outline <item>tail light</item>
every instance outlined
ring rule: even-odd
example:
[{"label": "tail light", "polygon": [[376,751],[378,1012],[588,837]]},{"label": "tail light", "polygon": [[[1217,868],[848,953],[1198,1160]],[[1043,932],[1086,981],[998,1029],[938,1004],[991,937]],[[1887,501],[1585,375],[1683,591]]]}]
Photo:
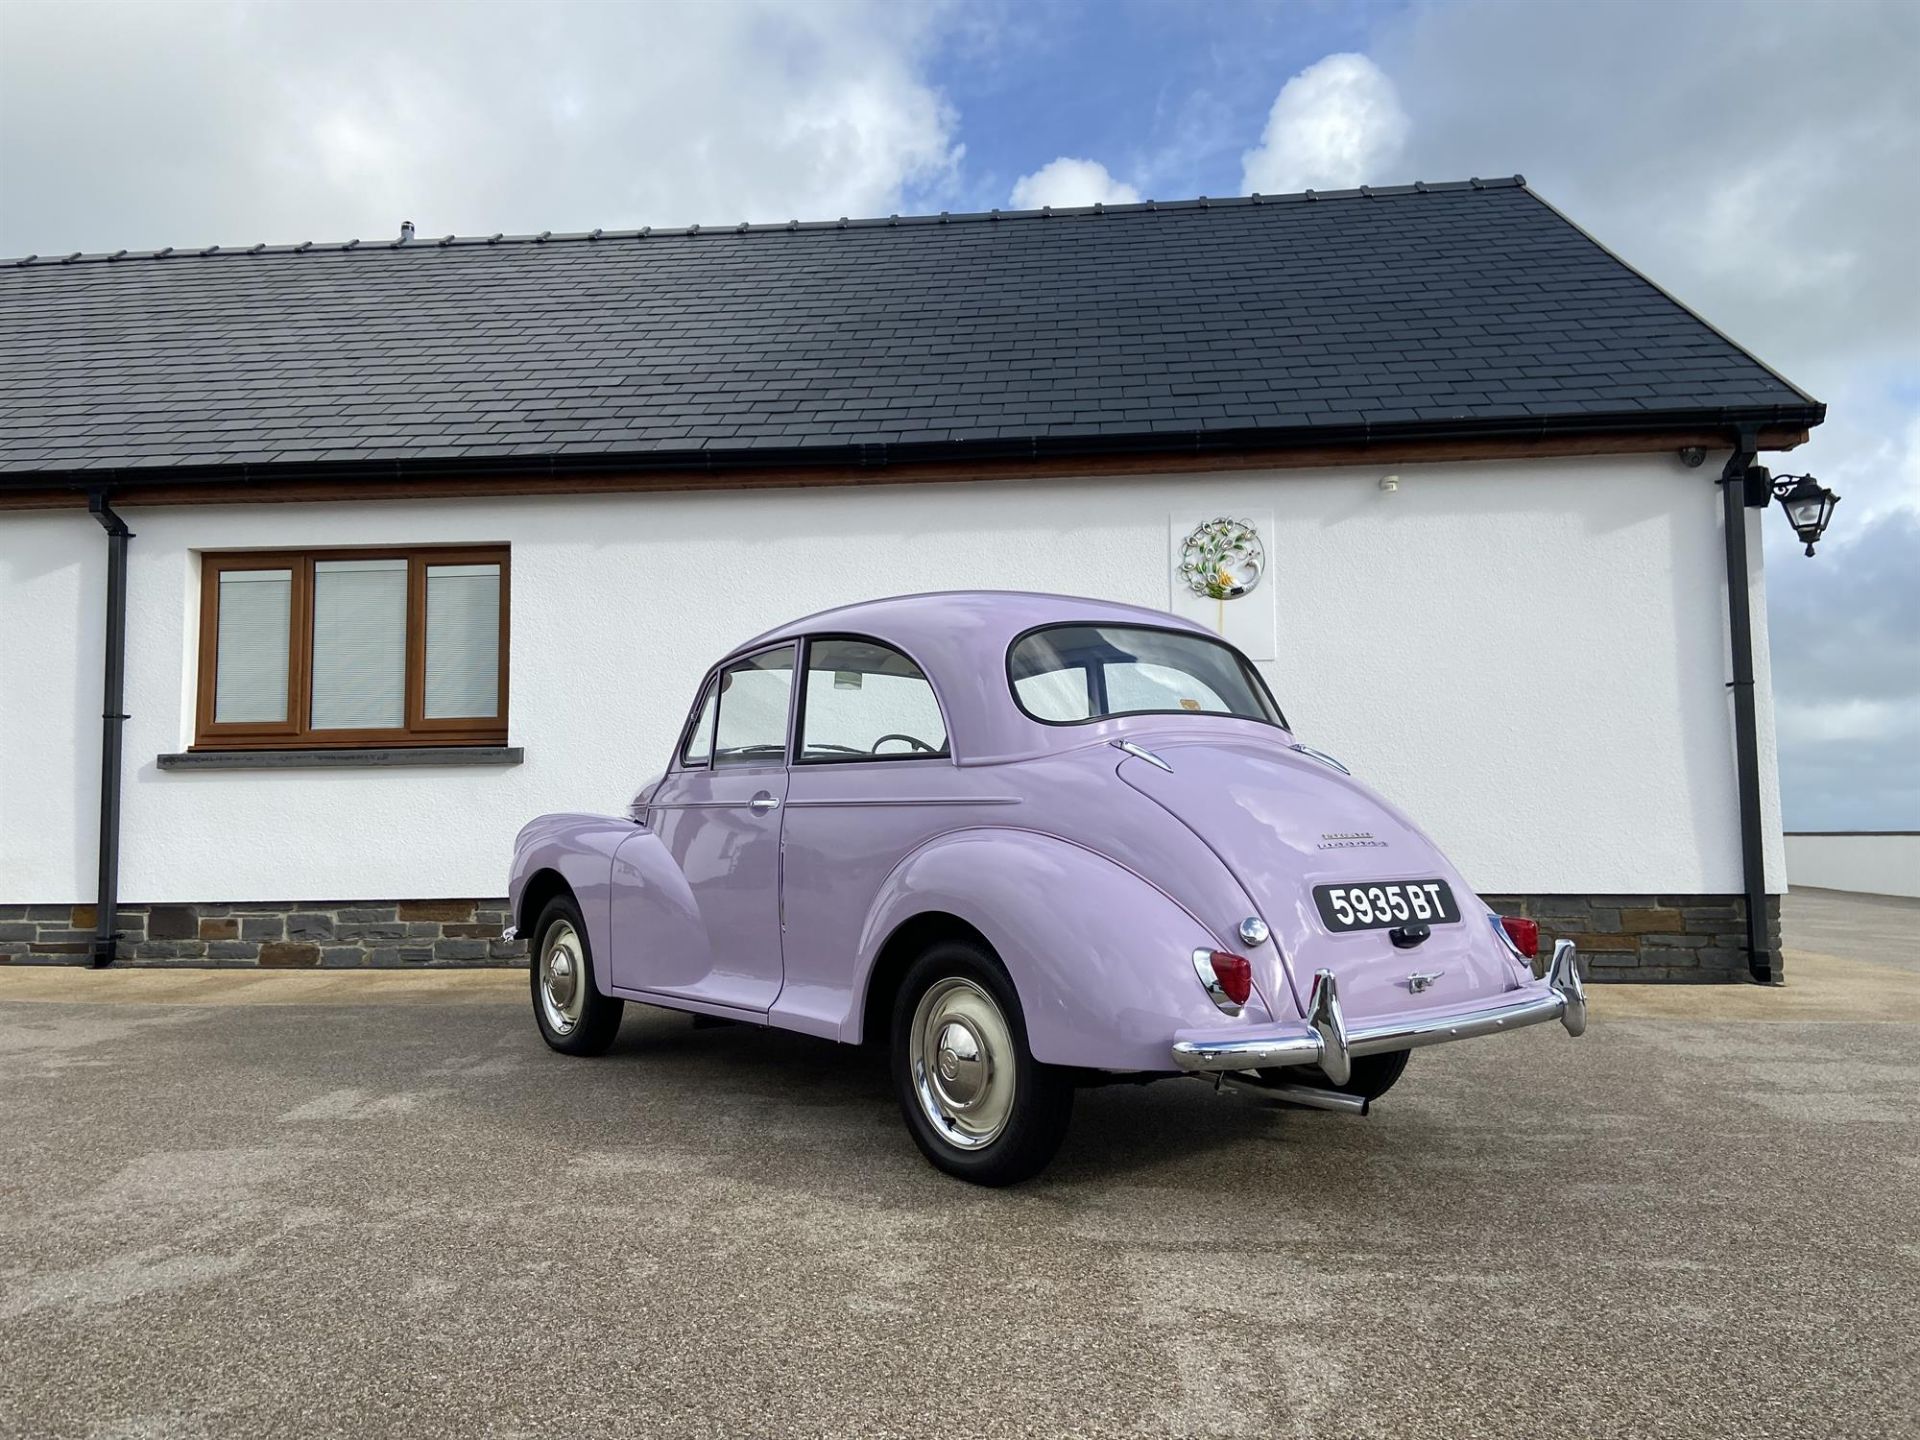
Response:
[{"label": "tail light", "polygon": [[1235,1005],[1244,1005],[1252,994],[1252,969],[1249,959],[1229,952],[1215,951],[1209,955],[1210,966],[1221,988]]},{"label": "tail light", "polygon": [[1198,977],[1218,1008],[1227,1014],[1238,1015],[1252,994],[1252,966],[1247,958],[1230,952],[1200,949],[1193,952],[1193,963]]},{"label": "tail light", "polygon": [[1499,924],[1509,944],[1521,957],[1530,961],[1537,957],[1539,949],[1539,923],[1533,919],[1511,916],[1499,916]]}]

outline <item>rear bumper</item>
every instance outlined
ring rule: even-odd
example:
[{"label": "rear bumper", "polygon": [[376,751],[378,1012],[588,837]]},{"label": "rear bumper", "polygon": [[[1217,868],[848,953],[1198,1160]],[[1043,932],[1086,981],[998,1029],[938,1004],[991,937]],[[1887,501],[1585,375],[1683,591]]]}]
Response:
[{"label": "rear bumper", "polygon": [[1348,1081],[1351,1058],[1467,1039],[1558,1020],[1571,1036],[1583,1033],[1588,1013],[1573,942],[1560,940],[1544,979],[1476,1006],[1372,1020],[1349,1028],[1343,1019],[1333,972],[1322,970],[1315,977],[1306,1019],[1262,1028],[1257,1033],[1213,1032],[1178,1037],[1172,1048],[1172,1060],[1181,1071],[1204,1073],[1316,1065],[1337,1085]]}]

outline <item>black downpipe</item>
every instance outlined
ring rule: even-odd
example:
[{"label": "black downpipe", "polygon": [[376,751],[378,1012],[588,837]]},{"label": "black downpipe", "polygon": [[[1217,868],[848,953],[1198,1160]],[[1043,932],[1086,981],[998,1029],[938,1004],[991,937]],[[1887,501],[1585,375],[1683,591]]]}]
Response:
[{"label": "black downpipe", "polygon": [[94,967],[108,966],[117,958],[117,920],[122,752],[125,659],[128,543],[134,534],[111,508],[105,491],[95,491],[89,495],[89,513],[102,525],[108,536],[108,575],[98,857],[98,890],[91,962]]},{"label": "black downpipe", "polygon": [[1745,512],[1757,487],[1763,507],[1771,498],[1770,493],[1749,483],[1748,472],[1756,459],[1757,433],[1744,426],[1721,476],[1727,577],[1733,699],[1746,932],[1750,974],[1756,983],[1781,983],[1779,958],[1769,941],[1768,932],[1749,583],[1749,565]]}]

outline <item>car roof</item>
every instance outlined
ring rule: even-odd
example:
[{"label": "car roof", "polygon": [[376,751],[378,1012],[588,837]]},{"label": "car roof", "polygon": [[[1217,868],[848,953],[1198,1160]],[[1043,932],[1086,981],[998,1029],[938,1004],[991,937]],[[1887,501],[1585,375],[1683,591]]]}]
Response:
[{"label": "car roof", "polygon": [[1006,676],[1006,651],[1018,636],[1037,627],[1065,624],[1123,624],[1186,631],[1217,640],[1211,630],[1165,611],[1097,599],[1036,592],[971,590],[924,593],[875,599],[824,610],[773,628],[734,648],[726,659],[797,637],[842,634],[866,636],[898,648],[920,665],[939,696],[951,733],[948,740],[957,761],[978,763],[1066,748],[1096,738],[1093,727],[1045,725],[1026,716],[1014,702]]},{"label": "car roof", "polygon": [[1103,600],[1040,592],[957,590],[878,598],[823,610],[778,626],[735,648],[738,654],[799,635],[839,633],[864,634],[911,649],[919,642],[964,637],[969,645],[993,652],[996,663],[1016,636],[1038,626],[1068,623],[1123,623],[1210,633],[1205,628],[1161,610]]}]

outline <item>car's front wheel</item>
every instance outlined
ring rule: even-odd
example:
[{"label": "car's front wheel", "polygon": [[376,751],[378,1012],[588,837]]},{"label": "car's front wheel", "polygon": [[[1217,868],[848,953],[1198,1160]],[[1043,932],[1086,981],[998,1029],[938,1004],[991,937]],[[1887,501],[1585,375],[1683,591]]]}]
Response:
[{"label": "car's front wheel", "polygon": [[565,894],[550,901],[534,927],[531,973],[531,996],[537,1023],[546,1045],[559,1052],[577,1057],[603,1054],[612,1043],[620,1023],[623,1001],[603,995],[594,982],[587,930],[575,901]]},{"label": "car's front wheel", "polygon": [[1073,1086],[1065,1074],[1032,1058],[1018,997],[1005,971],[992,955],[969,943],[954,941],[935,945],[912,965],[897,996],[892,1026],[892,1071],[906,1125],[925,1156],[941,1170],[979,1185],[1004,1186],[1029,1178],[1048,1165],[1064,1138],[1072,1110]]}]

